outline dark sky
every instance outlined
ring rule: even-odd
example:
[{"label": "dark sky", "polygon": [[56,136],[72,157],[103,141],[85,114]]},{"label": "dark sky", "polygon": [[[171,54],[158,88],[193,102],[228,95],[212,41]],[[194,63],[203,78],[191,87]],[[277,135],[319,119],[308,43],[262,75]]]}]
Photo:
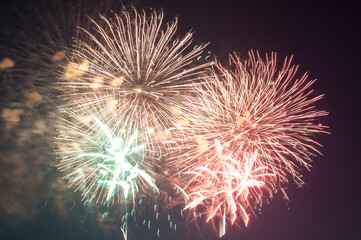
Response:
[{"label": "dark sky", "polygon": [[[249,227],[245,230],[234,229],[223,239],[264,240],[283,240],[360,239],[360,182],[359,178],[360,166],[360,104],[360,35],[359,13],[355,4],[344,1],[323,1],[316,3],[305,1],[203,1],[159,1],[139,1],[139,6],[163,8],[167,17],[179,16],[179,31],[194,30],[197,41],[210,42],[209,49],[222,60],[227,59],[227,54],[234,51],[242,55],[246,54],[250,49],[259,50],[261,54],[274,51],[278,53],[280,59],[293,54],[295,63],[300,65],[300,72],[308,72],[311,79],[318,79],[315,85],[315,92],[326,95],[317,105],[319,109],[326,109],[331,114],[323,119],[323,123],[330,126],[331,135],[317,136],[323,146],[322,150],[323,156],[316,158],[311,172],[303,174],[306,186],[300,190],[291,186],[289,194],[290,202],[286,203],[280,199],[274,199],[257,218],[252,219]],[[18,193],[9,192],[6,179],[11,178],[11,174],[6,174],[6,167],[17,168],[9,163],[8,157],[16,151],[17,147],[9,147],[9,142],[2,140],[1,150],[4,154],[0,158],[1,163],[0,202],[1,206],[0,217],[0,239],[119,239],[118,233],[108,232],[93,223],[89,224],[91,229],[79,231],[75,225],[56,215],[54,211],[44,212],[32,211],[32,217],[26,216],[27,211],[23,210],[6,211],[6,204],[16,201],[20,203],[12,207],[16,209],[31,208],[40,209],[48,198],[40,196],[45,190],[40,187],[33,186],[38,192],[36,201],[30,201],[24,208],[22,198],[32,196],[19,185],[21,181],[13,183],[12,187],[18,187]],[[203,239],[218,239],[215,235],[207,231],[199,233],[191,226],[189,230],[181,229],[175,234],[170,233],[168,237],[175,239]],[[1,23],[5,39],[9,39],[11,29],[3,27],[12,25],[8,17],[2,17]],[[51,182],[56,180],[49,169],[37,165],[34,171],[46,171]],[[12,97],[4,97],[1,104],[2,109],[9,105]],[[3,46],[0,59],[9,51]],[[1,45],[9,45],[7,41],[2,39]],[[3,139],[10,138],[2,131]],[[2,89],[1,94],[11,95]],[[51,156],[51,150],[47,149],[48,153],[47,157]],[[67,199],[71,207],[73,199]],[[40,138],[34,141],[47,141]],[[16,6],[21,9],[20,1]],[[38,146],[26,145],[30,148]],[[10,28],[15,32],[19,29]]]}]

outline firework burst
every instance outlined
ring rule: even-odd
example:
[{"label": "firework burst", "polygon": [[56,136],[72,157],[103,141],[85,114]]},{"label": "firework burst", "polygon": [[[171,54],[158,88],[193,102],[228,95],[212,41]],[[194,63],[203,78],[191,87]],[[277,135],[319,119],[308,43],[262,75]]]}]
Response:
[{"label": "firework burst", "polygon": [[[74,185],[76,189],[82,191],[83,199],[108,205],[117,202],[124,203],[131,199],[134,204],[136,195],[140,191],[158,195],[159,191],[155,183],[154,176],[157,164],[156,160],[147,158],[148,145],[144,140],[139,137],[138,130],[132,126],[128,125],[124,119],[120,119],[116,112],[102,111],[105,107],[98,103],[78,111],[70,110],[64,110],[68,114],[67,118],[62,119],[62,126],[57,141],[59,150],[58,153],[61,159],[58,165],[59,170],[65,173],[65,178],[69,179],[70,186]],[[88,99],[82,101],[88,102]]]},{"label": "firework burst", "polygon": [[318,123],[318,118],[328,114],[324,111],[316,110],[314,104],[323,96],[313,96],[310,87],[315,81],[308,81],[306,74],[296,78],[297,67],[291,64],[291,59],[286,59],[279,70],[276,66],[276,54],[267,55],[264,61],[258,53],[250,52],[248,61],[241,61],[236,55],[230,56],[230,71],[223,67],[220,63],[216,63],[212,71],[206,75],[204,85],[197,87],[192,95],[187,98],[188,109],[183,109],[183,115],[190,123],[186,126],[177,126],[182,131],[188,131],[187,136],[178,140],[187,146],[179,155],[175,155],[170,164],[172,168],[176,165],[180,169],[176,172],[184,183],[189,199],[185,208],[195,209],[207,217],[207,221],[217,219],[219,227],[219,237],[225,234],[226,218],[233,224],[238,215],[247,227],[249,219],[247,211],[261,205],[264,198],[272,198],[272,194],[280,189],[285,194],[283,188],[291,179],[299,185],[303,183],[299,173],[305,168],[309,169],[312,163],[311,156],[320,154],[316,147],[320,145],[312,138],[318,133],[326,133],[326,127]]},{"label": "firework burst", "polygon": [[192,46],[192,33],[188,33],[183,37],[175,37],[177,26],[177,20],[166,25],[163,22],[163,13],[154,12],[148,15],[144,11],[140,13],[134,10],[130,13],[125,11],[120,15],[115,15],[113,19],[102,18],[102,23],[92,21],[95,29],[85,30],[86,40],[81,41],[64,68],[62,80],[59,85],[65,91],[65,95],[68,100],[68,107],[79,107],[78,97],[85,97],[90,101],[84,104],[90,105],[99,102],[105,102],[113,109],[117,109],[120,118],[127,119],[130,126],[136,125],[140,136],[147,139],[153,150],[162,150],[170,138],[168,129],[174,124],[174,112],[178,110],[174,106],[184,92],[192,90],[202,72],[210,63],[194,64],[202,58],[202,51],[206,45]]}]

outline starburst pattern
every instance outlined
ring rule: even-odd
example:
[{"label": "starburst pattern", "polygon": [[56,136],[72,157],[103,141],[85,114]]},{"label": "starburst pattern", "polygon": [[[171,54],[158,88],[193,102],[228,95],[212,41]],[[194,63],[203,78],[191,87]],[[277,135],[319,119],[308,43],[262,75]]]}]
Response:
[{"label": "starburst pattern", "polygon": [[233,224],[238,214],[247,226],[249,217],[246,210],[262,204],[263,197],[271,198],[274,191],[280,190],[284,192],[283,188],[291,179],[299,185],[304,184],[299,174],[304,168],[309,169],[312,161],[311,156],[320,153],[315,146],[319,145],[312,137],[318,133],[326,133],[326,127],[318,123],[318,118],[328,114],[324,111],[315,110],[314,103],[323,96],[313,96],[310,87],[314,81],[308,81],[306,74],[296,78],[297,67],[290,64],[292,59],[286,59],[282,67],[278,70],[276,62],[276,55],[272,54],[264,60],[257,54],[250,52],[248,61],[241,61],[235,54],[230,57],[230,71],[217,62],[212,71],[204,76],[205,82],[203,86],[198,86],[192,95],[188,95],[188,107],[183,109],[183,117],[189,120],[189,125],[177,127],[188,134],[177,140],[187,146],[170,161],[170,166],[173,170],[175,165],[179,167],[177,173],[185,185],[185,189],[190,199],[187,203],[186,208],[195,208],[202,205],[198,210],[207,215],[207,219],[218,218],[220,229],[220,237],[224,234],[227,217]]},{"label": "starburst pattern", "polygon": [[[110,204],[118,202],[128,201],[131,197],[134,204],[137,193],[141,191],[153,194],[158,195],[159,191],[155,183],[154,175],[156,170],[157,162],[153,159],[147,159],[146,155],[148,144],[138,137],[138,130],[131,126],[126,125],[114,114],[112,115],[108,112],[102,112],[103,105],[98,104],[80,111],[66,110],[69,117],[62,120],[61,134],[57,139],[59,151],[57,152],[61,159],[58,165],[59,170],[65,173],[65,178],[69,180],[70,186],[75,185],[77,190],[81,190],[84,199],[91,201]],[[113,124],[115,122],[113,118],[117,118],[117,125]],[[89,100],[82,100],[86,102]]]},{"label": "starburst pattern", "polygon": [[176,37],[177,20],[166,25],[163,22],[163,13],[152,12],[148,16],[144,11],[139,13],[134,9],[131,13],[125,12],[119,15],[115,15],[113,19],[102,18],[103,22],[93,22],[95,28],[88,30],[84,29],[86,37],[75,50],[64,68],[62,80],[59,84],[65,92],[64,98],[68,99],[68,106],[76,108],[80,106],[78,99],[82,96],[89,99],[88,106],[97,102],[107,102],[111,109],[115,109],[121,118],[128,119],[128,124],[136,126],[140,136],[147,138],[153,150],[163,151],[170,137],[168,130],[174,123],[175,104],[179,102],[184,92],[191,91],[197,83],[200,74],[210,64],[206,61],[202,64],[198,64],[202,58],[201,53],[206,45],[192,46],[192,32],[187,33],[184,37]]}]

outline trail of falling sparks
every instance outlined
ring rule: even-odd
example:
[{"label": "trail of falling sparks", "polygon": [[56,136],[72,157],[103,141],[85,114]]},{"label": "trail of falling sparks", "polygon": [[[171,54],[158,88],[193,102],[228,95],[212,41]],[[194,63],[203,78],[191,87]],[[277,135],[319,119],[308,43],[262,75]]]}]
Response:
[{"label": "trail of falling sparks", "polygon": [[262,206],[263,198],[273,198],[273,193],[279,190],[286,194],[283,188],[290,180],[301,186],[303,182],[299,172],[302,168],[309,169],[312,162],[311,157],[320,153],[315,146],[320,146],[314,139],[314,135],[318,133],[327,133],[327,127],[318,123],[318,118],[328,114],[324,111],[316,110],[314,104],[323,96],[313,96],[310,87],[314,81],[307,81],[307,74],[296,78],[297,67],[291,65],[291,59],[286,59],[282,67],[278,70],[276,62],[276,55],[272,54],[264,60],[257,54],[250,52],[248,61],[242,61],[235,55],[230,56],[230,71],[219,63],[215,64],[212,71],[204,76],[204,84],[196,87],[193,93],[187,96],[187,108],[182,108],[182,116],[189,121],[185,125],[179,124],[173,131],[187,134],[178,134],[177,142],[186,146],[169,161],[169,169],[179,169],[173,173],[179,177],[190,200],[186,202],[186,208],[195,210],[207,215],[207,221],[217,219],[219,228],[219,236],[224,235],[227,218],[233,224],[239,215],[247,227],[249,220],[247,210]]}]

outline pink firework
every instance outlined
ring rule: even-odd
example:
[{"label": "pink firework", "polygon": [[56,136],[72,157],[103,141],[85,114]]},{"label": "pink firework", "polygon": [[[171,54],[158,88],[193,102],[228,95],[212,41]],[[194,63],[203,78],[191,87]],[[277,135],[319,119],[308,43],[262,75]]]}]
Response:
[{"label": "pink firework", "polygon": [[187,120],[185,124],[179,124],[178,130],[188,131],[187,135],[178,140],[188,147],[170,161],[170,168],[178,167],[177,175],[184,184],[184,188],[187,193],[187,200],[186,209],[193,209],[206,217],[207,221],[214,220],[218,222],[220,236],[224,235],[227,220],[232,224],[240,218],[247,227],[249,219],[249,211],[257,206],[261,207],[263,198],[272,198],[273,192],[280,191],[286,195],[283,187],[292,180],[301,186],[303,182],[300,176],[300,171],[309,170],[312,163],[312,156],[320,154],[317,148],[321,145],[314,140],[314,135],[318,133],[327,133],[327,127],[318,122],[319,117],[326,116],[328,112],[316,110],[314,105],[323,95],[315,96],[310,88],[314,81],[309,81],[307,74],[297,77],[297,67],[291,64],[292,59],[286,59],[281,68],[277,67],[276,54],[266,55],[265,60],[260,57],[258,53],[250,52],[248,60],[243,61],[235,55],[230,55],[230,68],[226,69],[220,63],[216,63],[210,73],[204,76],[205,82],[203,86],[198,86],[192,95],[188,97],[187,108],[182,109],[181,117]]}]

